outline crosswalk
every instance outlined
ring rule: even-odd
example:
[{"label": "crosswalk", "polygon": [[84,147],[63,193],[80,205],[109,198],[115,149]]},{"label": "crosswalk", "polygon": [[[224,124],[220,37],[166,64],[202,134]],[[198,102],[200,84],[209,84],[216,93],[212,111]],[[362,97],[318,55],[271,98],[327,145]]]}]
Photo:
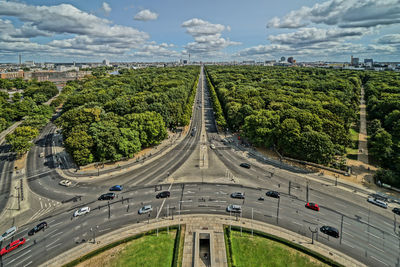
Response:
[{"label": "crosswalk", "polygon": [[40,209],[36,211],[32,217],[28,220],[28,223],[34,221],[38,219],[42,216],[48,213],[57,209],[57,207],[61,205],[61,202],[55,201],[56,200],[44,199],[40,197],[39,198],[38,200],[40,204]]}]

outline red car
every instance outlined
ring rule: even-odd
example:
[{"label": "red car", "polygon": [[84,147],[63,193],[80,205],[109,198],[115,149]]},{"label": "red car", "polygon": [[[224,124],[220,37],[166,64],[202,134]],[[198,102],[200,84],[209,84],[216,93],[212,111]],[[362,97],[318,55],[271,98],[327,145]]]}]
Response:
[{"label": "red car", "polygon": [[8,253],[22,245],[26,242],[26,240],[25,238],[21,238],[15,241],[14,241],[5,247],[1,249],[0,254],[0,256],[2,256],[7,253]]},{"label": "red car", "polygon": [[317,211],[321,210],[320,209],[318,205],[319,204],[313,203],[308,203],[304,206],[307,208]]}]

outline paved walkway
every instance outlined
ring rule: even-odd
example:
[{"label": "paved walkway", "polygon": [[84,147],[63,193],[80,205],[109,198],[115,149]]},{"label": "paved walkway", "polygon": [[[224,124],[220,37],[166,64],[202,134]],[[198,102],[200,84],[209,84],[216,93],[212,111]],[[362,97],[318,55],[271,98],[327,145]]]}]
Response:
[{"label": "paved walkway", "polygon": [[[229,225],[242,226],[284,238],[298,244],[315,251],[345,266],[365,266],[365,265],[348,256],[325,245],[316,241],[311,245],[311,238],[306,237],[280,227],[260,222],[242,218],[237,221],[232,217],[221,215],[199,215],[195,217],[191,215],[184,215],[180,216],[174,216],[174,219],[167,219],[151,220],[149,224],[145,222],[130,225],[101,236],[96,237],[95,243],[90,239],[63,253],[43,264],[40,266],[61,266],[94,250],[116,241],[136,234],[154,229],[180,224],[186,224],[186,232],[198,230],[203,231],[205,226],[221,236],[214,245],[215,265],[211,266],[227,266],[226,261],[225,245],[222,245],[221,237],[223,239],[222,225]],[[187,257],[190,255],[184,254],[184,266],[190,266]],[[190,242],[186,242],[187,240],[185,235],[185,244],[184,253],[190,249],[185,246],[187,245],[191,246]]]},{"label": "paved walkway", "polygon": [[359,161],[365,164],[368,164],[368,142],[367,138],[368,136],[366,123],[367,125],[366,114],[366,106],[364,97],[365,93],[364,91],[364,87],[361,87],[361,91],[360,110],[360,125],[359,134],[358,155],[358,161]]}]

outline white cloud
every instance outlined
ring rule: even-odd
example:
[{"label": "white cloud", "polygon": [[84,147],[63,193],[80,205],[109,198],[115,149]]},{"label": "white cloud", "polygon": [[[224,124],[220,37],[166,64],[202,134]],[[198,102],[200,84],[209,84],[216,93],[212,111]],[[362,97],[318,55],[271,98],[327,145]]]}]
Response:
[{"label": "white cloud", "polygon": [[134,17],[135,20],[146,21],[152,20],[156,20],[157,19],[159,15],[158,14],[147,9],[145,9],[136,14]]},{"label": "white cloud", "polygon": [[336,28],[328,29],[324,29],[312,27],[313,28],[303,28],[295,32],[288,33],[276,35],[271,35],[267,38],[273,43],[290,45],[297,46],[303,46],[315,43],[323,43],[341,40],[342,39],[355,38],[359,38],[366,34],[372,32],[369,30],[364,28],[344,29]]},{"label": "white cloud", "polygon": [[106,15],[110,15],[109,14],[111,11],[112,10],[109,4],[105,2],[103,2],[102,7],[102,8]]},{"label": "white cloud", "polygon": [[186,32],[194,38],[194,42],[188,43],[185,47],[184,53],[201,53],[206,54],[215,53],[227,47],[233,45],[237,45],[241,43],[235,42],[221,37],[221,32],[225,30],[229,31],[231,27],[218,24],[213,24],[207,21],[202,20],[197,18],[194,18],[189,20],[182,23],[182,27],[186,28]]},{"label": "white cloud", "polygon": [[400,34],[389,34],[381,37],[376,41],[381,44],[400,44]]},{"label": "white cloud", "polygon": [[365,0],[361,1],[357,0],[330,0],[322,3],[318,3],[311,7],[303,7],[297,10],[289,12],[288,14],[281,18],[276,17],[269,21],[266,27],[277,28],[298,28],[303,27],[312,23],[330,25],[337,25],[342,28],[355,27],[372,27],[382,25],[388,25],[400,23],[400,0]]},{"label": "white cloud", "polygon": [[162,43],[158,45],[156,44],[147,44],[142,47],[137,51],[131,54],[133,55],[133,56],[141,58],[174,58],[176,59],[180,57],[181,53],[177,52],[178,51],[168,49],[168,48],[173,46],[173,44],[170,44]]}]

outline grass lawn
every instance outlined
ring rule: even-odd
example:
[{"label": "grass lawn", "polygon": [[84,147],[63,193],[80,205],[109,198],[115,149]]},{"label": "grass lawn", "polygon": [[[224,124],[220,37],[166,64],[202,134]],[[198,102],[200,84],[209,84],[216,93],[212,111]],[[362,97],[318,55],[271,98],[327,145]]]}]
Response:
[{"label": "grass lawn", "polygon": [[347,157],[351,159],[357,159],[358,149],[358,144],[359,134],[355,129],[351,128],[350,129],[350,135],[351,143],[351,147],[347,147],[346,150]]},{"label": "grass lawn", "polygon": [[243,232],[242,235],[237,231],[231,231],[232,247],[232,254],[234,265],[236,267],[252,267],[271,266],[275,267],[284,266],[312,267],[321,266],[329,266],[314,258],[278,242],[265,238],[254,235],[253,237],[249,234]]},{"label": "grass lawn", "polygon": [[168,235],[166,231],[164,231],[159,233],[157,238],[157,234],[148,235],[144,236],[101,253],[92,258],[78,264],[78,267],[97,267],[106,266],[131,267],[135,266],[146,267],[161,266],[170,267],[172,263],[172,259],[174,252],[174,245],[176,234],[176,230],[171,230]]}]

